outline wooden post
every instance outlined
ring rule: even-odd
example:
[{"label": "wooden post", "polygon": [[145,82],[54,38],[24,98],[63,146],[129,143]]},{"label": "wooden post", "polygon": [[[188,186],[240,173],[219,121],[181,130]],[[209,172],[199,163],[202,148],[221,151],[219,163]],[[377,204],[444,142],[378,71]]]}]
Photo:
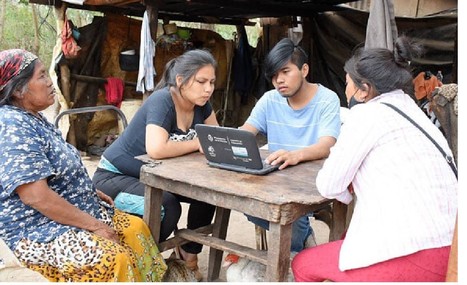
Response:
[{"label": "wooden post", "polygon": [[456,221],[454,233],[449,260],[446,278],[446,282],[458,282],[458,218],[456,215]]},{"label": "wooden post", "polygon": [[[73,104],[71,96],[71,86],[70,71],[69,67],[65,64],[59,64],[60,72],[60,81],[61,85],[59,89],[57,84],[55,87],[57,90],[57,95],[62,98],[58,98],[62,110],[66,110],[72,107]],[[55,60],[61,52],[61,34],[64,26],[67,7],[66,3],[62,3],[60,7],[55,7],[54,11],[55,11],[56,22],[57,38],[56,46],[54,48],[52,62],[52,66]],[[60,128],[63,134],[67,134],[67,140],[71,145],[76,145],[76,139],[75,132],[72,121],[69,119],[69,124],[65,124],[65,126]],[[50,71],[55,69],[51,66]],[[56,78],[54,74],[53,78]],[[58,82],[53,83],[58,84]]]},{"label": "wooden post", "polygon": [[[67,109],[72,107],[70,92],[71,83],[70,82],[70,70],[67,64],[63,62],[60,66],[60,73],[61,71],[60,77],[61,87],[60,89],[65,100],[66,105]],[[56,46],[54,50],[54,57],[51,62],[53,62],[55,58],[55,54],[61,53],[61,36],[65,21],[67,6],[64,2],[60,7],[56,7],[55,10],[57,34],[57,41]]]},{"label": "wooden post", "polygon": [[59,64],[60,72],[60,76],[61,88],[62,94],[69,107],[73,107],[73,101],[71,98],[70,92],[71,88],[70,75],[70,70],[67,64]]}]

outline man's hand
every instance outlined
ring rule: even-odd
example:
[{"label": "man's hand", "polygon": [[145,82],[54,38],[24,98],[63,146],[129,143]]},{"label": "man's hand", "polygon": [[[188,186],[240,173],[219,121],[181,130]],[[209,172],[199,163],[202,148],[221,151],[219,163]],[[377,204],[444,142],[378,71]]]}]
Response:
[{"label": "man's hand", "polygon": [[299,152],[297,151],[287,151],[282,149],[277,151],[276,151],[268,156],[265,160],[268,164],[275,165],[280,164],[279,169],[280,171],[288,166],[291,166],[296,165],[301,162],[301,156]]}]

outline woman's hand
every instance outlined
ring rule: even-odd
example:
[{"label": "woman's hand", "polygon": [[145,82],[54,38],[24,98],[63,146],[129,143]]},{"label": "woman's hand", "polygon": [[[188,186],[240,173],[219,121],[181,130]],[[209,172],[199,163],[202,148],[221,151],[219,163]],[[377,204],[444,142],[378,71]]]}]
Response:
[{"label": "woman's hand", "polygon": [[100,190],[97,190],[97,194],[100,199],[107,203],[111,206],[113,207],[114,206],[114,202],[112,198],[104,193]]},{"label": "woman's hand", "polygon": [[97,235],[112,241],[116,243],[120,243],[120,241],[114,229],[107,225],[101,222],[99,222],[99,224],[96,229],[91,230],[91,232]]}]

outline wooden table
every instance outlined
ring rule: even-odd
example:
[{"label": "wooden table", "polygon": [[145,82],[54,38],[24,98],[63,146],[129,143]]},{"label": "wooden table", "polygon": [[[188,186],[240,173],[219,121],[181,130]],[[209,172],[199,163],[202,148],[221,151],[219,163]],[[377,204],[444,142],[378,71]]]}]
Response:
[{"label": "wooden table", "polygon": [[[307,162],[262,176],[246,174],[209,167],[203,155],[199,153],[193,153],[188,155],[147,164],[141,168],[140,180],[146,185],[145,194],[145,207],[144,218],[161,250],[164,251],[189,241],[194,241],[210,247],[207,281],[214,281],[218,279],[222,260],[223,251],[233,252],[238,255],[267,265],[266,281],[286,281],[289,267],[292,223],[301,216],[316,209],[323,203],[329,201],[320,195],[315,186],[315,178],[324,161]],[[214,223],[209,226],[201,228],[195,231],[186,229],[176,231],[175,237],[159,244],[161,215],[160,214],[162,191],[179,194],[217,206]],[[268,251],[261,251],[225,240],[231,209],[270,221],[270,239],[268,243]],[[334,240],[341,236],[345,227],[346,206],[340,203],[333,203],[333,223],[331,229],[330,239]],[[140,156],[139,159],[150,161],[147,156]]]}]

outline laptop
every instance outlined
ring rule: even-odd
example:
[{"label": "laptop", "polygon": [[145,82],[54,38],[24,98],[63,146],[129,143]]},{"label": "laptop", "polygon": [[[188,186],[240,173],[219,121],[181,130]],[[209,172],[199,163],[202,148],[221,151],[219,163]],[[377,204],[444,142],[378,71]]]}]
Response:
[{"label": "laptop", "polygon": [[272,165],[265,163],[260,153],[254,133],[245,130],[234,128],[201,124],[197,124],[195,127],[199,140],[209,166],[245,173],[259,175],[263,175],[278,169],[279,165]]}]

